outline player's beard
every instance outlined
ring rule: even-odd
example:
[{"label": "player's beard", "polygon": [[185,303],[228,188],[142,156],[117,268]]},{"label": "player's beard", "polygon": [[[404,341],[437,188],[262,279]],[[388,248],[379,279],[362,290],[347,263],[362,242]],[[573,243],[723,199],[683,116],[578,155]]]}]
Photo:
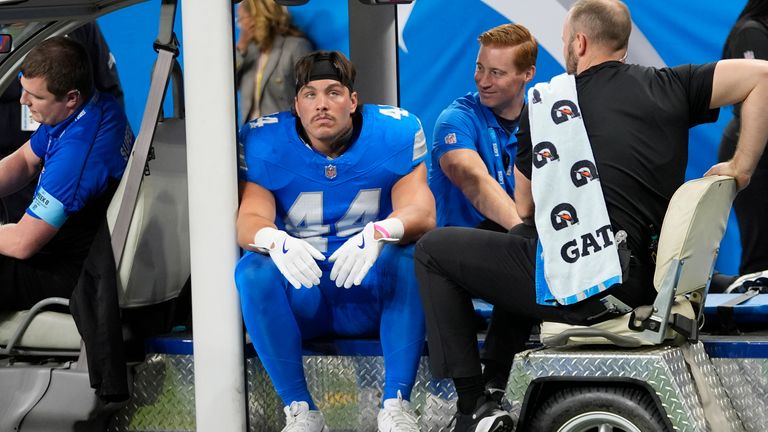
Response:
[{"label": "player's beard", "polygon": [[347,148],[350,143],[354,129],[354,125],[351,121],[348,128],[342,131],[336,136],[332,142],[329,147],[333,154],[339,155]]},{"label": "player's beard", "polygon": [[566,67],[566,72],[569,74],[576,74],[578,63],[574,52],[573,45],[573,38],[568,44],[567,54],[565,59]]}]

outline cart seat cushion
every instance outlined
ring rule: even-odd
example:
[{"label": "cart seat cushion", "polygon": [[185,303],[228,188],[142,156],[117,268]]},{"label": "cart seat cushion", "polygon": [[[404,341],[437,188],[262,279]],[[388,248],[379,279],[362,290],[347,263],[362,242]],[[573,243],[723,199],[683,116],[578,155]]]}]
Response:
[{"label": "cart seat cushion", "polygon": [[[20,342],[15,347],[44,349],[79,350],[81,338],[71,315],[59,312],[46,311],[38,314],[30,324]],[[0,312],[0,346],[6,346],[29,311],[18,311],[16,312]]]},{"label": "cart seat cushion", "polygon": [[[556,336],[569,329],[593,329],[610,332],[619,336],[632,337],[636,337],[639,333],[628,328],[628,325],[631,314],[625,314],[615,318],[590,326],[578,326],[555,322],[543,322],[541,326],[541,339],[543,343],[549,337]],[[675,301],[672,307],[671,314],[680,314],[690,319],[694,319],[695,314],[690,302],[684,297],[680,295]],[[567,344],[568,346],[581,345],[613,345],[610,341],[604,338],[597,336],[592,337],[572,337]],[[673,339],[676,333],[669,327],[667,333],[666,339]],[[644,345],[652,345],[654,344],[639,338],[635,338]]]}]

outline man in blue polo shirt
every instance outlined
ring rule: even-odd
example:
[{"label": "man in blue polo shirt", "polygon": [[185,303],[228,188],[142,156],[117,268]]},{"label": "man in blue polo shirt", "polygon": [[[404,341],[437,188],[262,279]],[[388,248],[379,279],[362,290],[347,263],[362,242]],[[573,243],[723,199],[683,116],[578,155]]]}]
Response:
[{"label": "man in blue polo shirt", "polygon": [[[474,77],[477,91],[458,98],[443,111],[436,121],[433,137],[431,170],[429,174],[429,184],[436,201],[438,226],[473,227],[497,231],[506,231],[522,222],[513,199],[514,193],[513,165],[517,149],[516,131],[519,117],[524,105],[525,85],[534,78],[537,53],[537,44],[530,32],[523,26],[515,24],[504,24],[482,33],[478,39],[480,44]],[[474,413],[476,419],[471,430],[485,430],[481,424],[504,423],[509,415],[499,408],[506,384],[507,375],[505,366],[496,361],[495,349],[506,342],[491,337],[486,339],[482,359],[484,366],[483,382],[489,402],[474,393],[477,384],[474,379],[455,378],[454,383],[459,394],[466,395],[459,400],[460,411]],[[491,323],[503,327],[515,318],[503,309],[494,308]],[[466,398],[467,391],[477,398]],[[483,402],[477,407],[475,401]]]},{"label": "man in blue polo shirt", "polygon": [[512,173],[517,146],[514,134],[524,102],[525,85],[534,78],[538,44],[523,25],[505,24],[484,32],[479,38],[480,45],[474,77],[478,91],[458,98],[447,107],[437,119],[433,136],[432,161],[429,182],[437,203],[437,225],[475,227],[497,230],[507,230],[521,222],[513,202],[514,184]]},{"label": "man in blue polo shirt", "polygon": [[[94,86],[99,92],[113,94],[123,105],[123,94],[115,59],[95,20],[67,33],[67,37],[81,43],[86,49],[92,64],[94,77]],[[14,79],[0,95],[0,131],[0,159],[11,154],[28,140],[39,124],[30,121],[29,108],[19,103],[22,90],[19,81]],[[24,213],[34,194],[37,183],[36,178],[22,189],[12,194],[0,198],[0,222],[6,223],[18,221]],[[18,35],[23,35],[28,28],[37,24],[13,23],[0,26],[3,33],[8,33],[14,37],[14,43],[18,44],[23,38],[16,39]]]},{"label": "man in blue polo shirt", "polygon": [[124,171],[134,139],[123,109],[113,96],[94,91],[93,75],[87,52],[80,44],[64,37],[54,37],[43,42],[29,53],[22,64],[20,82],[23,90],[20,102],[28,107],[33,119],[41,124],[29,141],[16,151],[0,161],[0,196],[4,196],[21,188],[39,173],[40,177],[33,200],[19,222],[0,226],[0,310],[12,310],[28,308],[41,299],[52,296],[69,297],[77,281],[82,265],[114,191]]}]

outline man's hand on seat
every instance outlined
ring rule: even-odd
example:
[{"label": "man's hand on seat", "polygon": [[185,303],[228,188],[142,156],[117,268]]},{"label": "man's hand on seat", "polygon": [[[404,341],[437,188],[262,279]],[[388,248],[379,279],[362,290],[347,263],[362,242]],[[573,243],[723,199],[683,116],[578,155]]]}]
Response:
[{"label": "man's hand on seat", "polygon": [[268,253],[279,270],[293,287],[298,289],[302,286],[309,288],[320,283],[321,271],[315,260],[324,260],[322,253],[305,241],[291,236],[284,231],[269,227],[259,229],[255,236],[252,246],[261,252]]},{"label": "man's hand on seat", "polygon": [[394,243],[398,242],[404,233],[403,223],[398,218],[390,218],[379,222],[369,222],[362,231],[349,239],[330,256],[329,261],[334,263],[331,273],[330,279],[335,281],[337,287],[349,288],[353,285],[360,285],[362,281],[378,257],[385,243],[389,242]]},{"label": "man's hand on seat", "polygon": [[737,190],[740,191],[747,187],[751,179],[751,175],[739,170],[733,160],[730,161],[719,163],[711,167],[704,175],[705,176],[719,175],[732,177],[736,180]]}]

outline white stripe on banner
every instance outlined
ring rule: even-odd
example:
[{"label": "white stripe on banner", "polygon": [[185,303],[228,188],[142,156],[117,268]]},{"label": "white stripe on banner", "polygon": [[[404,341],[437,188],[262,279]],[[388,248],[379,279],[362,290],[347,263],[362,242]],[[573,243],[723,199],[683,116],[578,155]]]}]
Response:
[{"label": "white stripe on banner", "polygon": [[[522,24],[528,28],[542,48],[546,50],[561,66],[565,67],[562,49],[562,29],[569,9],[574,0],[539,0],[533,5],[523,5],[519,2],[515,2],[507,0],[480,0],[512,22]],[[633,21],[633,27],[630,39],[627,63],[631,63],[657,67],[663,67],[667,65],[637,25]]]}]

